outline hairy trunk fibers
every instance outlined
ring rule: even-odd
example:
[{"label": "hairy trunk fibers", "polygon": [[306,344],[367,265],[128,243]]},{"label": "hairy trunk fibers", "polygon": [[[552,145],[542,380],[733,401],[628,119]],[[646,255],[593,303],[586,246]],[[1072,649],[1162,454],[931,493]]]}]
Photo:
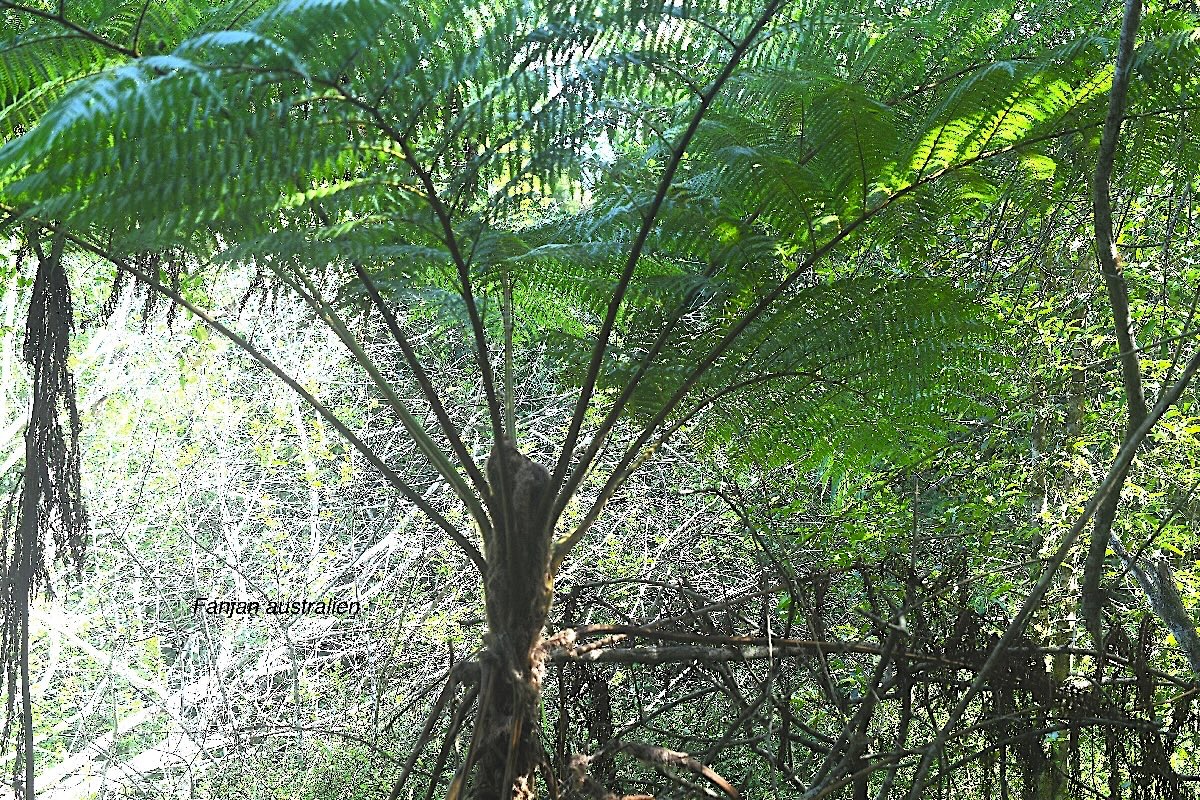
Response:
[{"label": "hairy trunk fibers", "polygon": [[543,668],[542,634],[552,598],[552,580],[549,572],[550,534],[545,525],[548,473],[505,441],[494,450],[488,462],[488,479],[504,510],[487,546],[486,606],[489,630],[486,639],[487,649],[481,659],[481,685],[478,715],[468,763],[476,764],[467,795],[472,800],[522,800],[536,796],[535,776],[545,760],[539,735]]}]

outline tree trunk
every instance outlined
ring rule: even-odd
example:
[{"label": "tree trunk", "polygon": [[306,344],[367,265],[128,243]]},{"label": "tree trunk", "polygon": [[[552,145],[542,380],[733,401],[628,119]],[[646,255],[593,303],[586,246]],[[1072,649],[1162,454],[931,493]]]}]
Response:
[{"label": "tree trunk", "polygon": [[485,590],[488,627],[486,651],[482,657],[480,702],[473,745],[475,769],[468,796],[474,800],[523,800],[536,797],[535,776],[544,759],[540,738],[541,698],[543,663],[542,634],[552,598],[552,578],[549,573],[550,535],[545,523],[549,478],[547,471],[520,453],[509,442],[502,442],[492,453],[487,466],[488,480],[503,512],[486,544],[488,568]]}]

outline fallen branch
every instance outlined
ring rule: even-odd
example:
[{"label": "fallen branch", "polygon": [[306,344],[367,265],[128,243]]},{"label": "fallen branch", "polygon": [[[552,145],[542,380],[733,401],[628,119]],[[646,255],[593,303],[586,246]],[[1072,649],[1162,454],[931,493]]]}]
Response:
[{"label": "fallen branch", "polygon": [[706,765],[693,758],[687,753],[635,742],[620,743],[618,749],[646,763],[657,767],[666,766],[684,769],[704,778],[717,787],[728,796],[736,800],[740,800],[740,793],[720,775]]}]

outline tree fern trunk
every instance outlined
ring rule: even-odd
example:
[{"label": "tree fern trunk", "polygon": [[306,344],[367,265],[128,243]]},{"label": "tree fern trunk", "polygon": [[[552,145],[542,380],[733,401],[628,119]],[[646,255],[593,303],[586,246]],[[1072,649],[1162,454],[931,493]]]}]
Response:
[{"label": "tree fern trunk", "polygon": [[542,634],[551,602],[552,584],[549,569],[550,533],[545,526],[548,473],[506,441],[497,445],[488,461],[488,479],[503,511],[487,546],[486,606],[489,630],[482,663],[480,703],[474,749],[476,766],[469,794],[472,800],[510,800],[536,797],[534,782],[543,757],[539,736],[543,666]]}]

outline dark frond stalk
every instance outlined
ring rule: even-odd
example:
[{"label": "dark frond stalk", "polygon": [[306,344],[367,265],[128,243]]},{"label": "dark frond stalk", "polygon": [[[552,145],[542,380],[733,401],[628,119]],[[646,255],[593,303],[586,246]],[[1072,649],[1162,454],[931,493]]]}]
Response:
[{"label": "dark frond stalk", "polygon": [[[372,303],[384,320],[392,339],[400,350],[421,391],[421,395],[430,406],[445,436],[476,491],[486,502],[489,494],[487,484],[463,442],[462,435],[448,413],[437,390],[408,339],[400,328],[400,322],[385,301],[376,284],[360,261],[353,261],[354,270]],[[482,528],[487,528],[487,517],[479,519]]]},{"label": "dark frond stalk", "polygon": [[[1126,0],[1107,114],[1102,130],[1093,190],[1096,252],[1113,317],[1114,330],[1119,352],[1124,353],[1119,360],[1128,409],[1127,437],[1141,425],[1147,413],[1139,360],[1135,348],[1129,304],[1129,293],[1116,243],[1112,212],[1111,179],[1131,75],[1134,42],[1140,25],[1142,6],[1141,0]],[[1085,624],[1098,648],[1103,643],[1103,599],[1101,589],[1103,563],[1126,475],[1122,473],[1117,478],[1115,490],[1108,495],[1097,511],[1084,569],[1081,609]]]},{"label": "dark frond stalk", "polygon": [[599,331],[559,457],[553,471],[550,484],[555,496],[555,510],[547,523],[552,526],[569,496],[582,477],[586,464],[577,465],[571,485],[562,487],[600,372],[608,343],[640,257],[686,151],[715,98],[762,31],[784,5],[787,0],[771,0],[731,54],[720,73],[700,98],[698,105],[687,126],[672,150],[652,201],[643,212],[643,222],[632,245],[621,275],[615,286]]},{"label": "dark frond stalk", "polygon": [[[137,23],[134,30],[131,43],[131,48],[132,52],[137,53],[141,34],[149,7],[151,4],[152,0],[143,0]],[[65,7],[65,0],[60,0],[60,4],[59,17],[65,16],[64,5]]]},{"label": "dark frond stalk", "polygon": [[[643,463],[686,422],[680,421],[670,427],[650,445],[658,430],[685,399],[707,371],[740,337],[750,325],[764,313],[819,260],[845,239],[896,200],[936,177],[931,175],[895,193],[876,209],[865,213],[847,225],[826,244],[817,249],[771,291],[767,293],[731,327],[699,361],[673,395],[668,399],[625,452],[602,487],[598,496],[573,532],[555,544],[551,569],[556,571],[570,551],[597,519],[612,496]],[[550,525],[566,506],[561,497],[551,517]],[[703,402],[696,412],[704,410]]]},{"label": "dark frond stalk", "polygon": [[495,440],[498,444],[502,438],[503,425],[500,404],[497,396],[495,375],[492,367],[490,351],[471,281],[469,264],[463,256],[457,240],[449,210],[440,198],[430,173],[421,166],[407,140],[402,137],[396,140],[402,151],[409,166],[425,189],[426,197],[442,228],[444,239],[459,277],[461,294],[467,309],[475,341],[476,359],[479,367]]},{"label": "dark frond stalk", "polygon": [[186,300],[182,295],[120,260],[115,260],[116,264],[152,288],[185,308],[249,355],[293,390],[344,438],[397,490],[449,536],[483,573],[487,567],[480,551],[439,512],[430,505],[414,488],[410,486],[393,470],[335,414],[273,361],[238,334],[203,310]]},{"label": "dark frond stalk", "polygon": [[[401,329],[395,314],[383,298],[376,284],[360,261],[352,260],[352,265],[372,304],[378,310],[416,380],[424,398],[433,412],[443,433],[447,438],[453,451],[479,494],[489,506],[489,510],[494,514],[495,510],[490,508],[490,494],[485,479],[466,448],[458,428],[450,418],[437,390],[407,337]],[[314,204],[314,211],[323,225],[329,225],[329,218],[323,209]]]},{"label": "dark frond stalk", "polygon": [[[452,448],[479,494],[489,506],[489,512],[496,514],[490,503],[490,491],[480,471],[465,446],[460,433],[448,414],[428,374],[402,330],[395,315],[383,299],[376,285],[361,263],[354,262],[356,272],[373,304],[380,312],[394,340],[400,348],[403,356],[412,371],[426,400],[430,405],[443,432],[449,440]],[[487,518],[481,521],[487,529]]]},{"label": "dark frond stalk", "polygon": [[475,343],[475,356],[480,372],[496,445],[503,439],[502,411],[497,394],[495,377],[491,362],[490,351],[470,276],[470,266],[463,254],[454,230],[451,212],[439,195],[431,171],[424,168],[418,160],[407,136],[388,121],[378,107],[349,91],[341,83],[317,82],[337,92],[340,99],[367,114],[378,128],[400,148],[406,164],[420,183],[425,193],[425,197],[442,230],[442,237],[458,274],[461,294],[467,309]]},{"label": "dark frond stalk", "polygon": [[[410,754],[403,766],[399,775],[394,784],[387,800],[398,800],[413,771],[420,754],[433,738],[434,730],[442,715],[443,711],[454,697],[465,670],[456,670],[452,666],[442,690],[436,699],[428,715],[425,723],[417,739],[411,746]],[[457,733],[456,726],[452,724],[451,729],[443,739],[443,743],[453,740]],[[460,713],[454,713],[451,718],[461,724]],[[471,696],[469,693],[463,707],[470,706]],[[459,662],[460,665],[471,662]],[[475,686],[471,691],[478,691]]]},{"label": "dark frond stalk", "polygon": [[[686,297],[681,301],[661,328],[655,340],[642,358],[638,368],[625,384],[592,435],[590,441],[569,475],[552,512],[551,521],[553,525],[593,463],[612,431],[619,421],[624,410],[643,379],[665,347],[679,322],[688,311],[688,301]],[[706,270],[705,277],[711,277],[711,272]]]}]

